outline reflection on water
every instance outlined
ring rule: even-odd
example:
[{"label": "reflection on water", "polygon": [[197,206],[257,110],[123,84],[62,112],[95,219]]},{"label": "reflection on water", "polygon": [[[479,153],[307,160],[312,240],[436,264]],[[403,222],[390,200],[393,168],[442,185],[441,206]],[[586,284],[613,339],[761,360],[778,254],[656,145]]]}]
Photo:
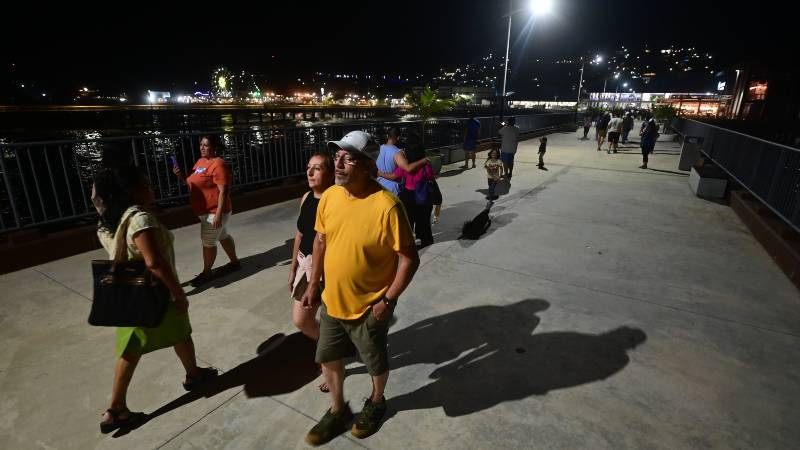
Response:
[{"label": "reflection on water", "polygon": [[101,133],[97,130],[75,130],[71,132],[73,138],[76,142],[70,146],[72,150],[73,163],[77,169],[77,175],[81,182],[86,185],[90,185],[92,181],[92,168],[99,166],[102,159],[102,143],[95,141],[91,141],[103,137]]},{"label": "reflection on water", "polygon": [[233,115],[231,114],[222,114],[221,117],[222,127],[222,131],[229,133],[234,131],[234,122]]},{"label": "reflection on water", "polygon": [[142,111],[125,115],[117,111],[105,111],[97,113],[87,113],[69,112],[57,117],[50,113],[27,112],[3,113],[0,117],[0,142],[25,142],[150,135],[156,133],[170,134],[212,132],[238,132],[255,131],[275,127],[288,127],[305,128],[315,126],[355,125],[382,122],[404,122],[417,119],[409,114],[396,114],[380,117],[371,117],[368,113],[337,116],[328,111],[323,114],[320,110],[310,110],[305,113],[239,112],[179,112],[165,113]]}]

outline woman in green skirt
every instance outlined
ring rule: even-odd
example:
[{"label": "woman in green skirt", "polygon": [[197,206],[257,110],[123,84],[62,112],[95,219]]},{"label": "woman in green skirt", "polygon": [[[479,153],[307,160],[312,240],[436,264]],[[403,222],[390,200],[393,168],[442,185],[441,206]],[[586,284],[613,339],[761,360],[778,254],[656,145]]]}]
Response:
[{"label": "woman in green skirt", "polygon": [[175,266],[172,233],[151,214],[146,208],[154,203],[154,193],[145,173],[133,165],[114,169],[103,169],[96,174],[93,185],[92,200],[100,216],[98,238],[112,259],[115,251],[117,233],[124,233],[128,258],[143,260],[150,271],[161,280],[170,292],[172,298],[161,324],[155,328],[119,327],[116,334],[116,354],[118,358],[114,376],[110,406],[103,414],[103,419],[100,425],[102,433],[109,433],[121,427],[130,428],[145,419],[145,414],[129,411],[125,397],[134,371],[142,355],[162,348],[173,347],[186,371],[183,387],[188,391],[196,388],[199,384],[217,375],[217,370],[212,368],[201,368],[197,366],[188,313],[188,301],[177,277]]}]

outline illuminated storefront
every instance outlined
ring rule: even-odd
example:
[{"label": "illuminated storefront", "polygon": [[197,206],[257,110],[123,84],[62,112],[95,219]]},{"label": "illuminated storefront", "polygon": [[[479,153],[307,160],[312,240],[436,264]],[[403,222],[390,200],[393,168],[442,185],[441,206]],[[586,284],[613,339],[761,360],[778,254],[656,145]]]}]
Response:
[{"label": "illuminated storefront", "polygon": [[655,105],[664,104],[672,105],[683,115],[719,116],[724,114],[728,107],[730,100],[730,96],[711,93],[637,93],[633,92],[625,93],[611,93],[590,93],[589,107],[608,109],[652,109]]}]

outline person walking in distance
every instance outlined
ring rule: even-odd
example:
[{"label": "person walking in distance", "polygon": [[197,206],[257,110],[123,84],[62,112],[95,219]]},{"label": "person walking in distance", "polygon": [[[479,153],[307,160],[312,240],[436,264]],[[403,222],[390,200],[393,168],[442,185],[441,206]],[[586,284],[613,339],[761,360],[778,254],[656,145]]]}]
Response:
[{"label": "person walking in distance", "polygon": [[623,118],[622,139],[622,143],[627,144],[630,131],[633,129],[634,121],[632,114],[633,113],[627,112]]},{"label": "person walking in distance", "polygon": [[622,129],[623,124],[623,120],[619,117],[618,113],[613,113],[612,118],[609,122],[607,127],[608,139],[608,153],[617,153],[618,144]]},{"label": "person walking in distance", "polygon": [[230,261],[223,269],[223,272],[232,272],[240,269],[240,263],[236,253],[234,239],[227,233],[227,224],[232,212],[230,192],[231,178],[229,167],[219,155],[224,149],[224,144],[218,135],[205,135],[200,140],[200,157],[194,165],[191,176],[185,176],[176,164],[172,172],[188,186],[191,207],[200,220],[201,226],[200,232],[202,245],[203,271],[190,281],[191,286],[198,287],[212,279],[212,268],[217,255],[217,241],[222,247]]},{"label": "person walking in distance", "polygon": [[385,188],[396,195],[400,194],[400,179],[395,173],[396,168],[400,168],[410,173],[414,173],[420,168],[430,161],[426,158],[410,164],[404,151],[399,148],[400,142],[401,130],[396,127],[391,127],[388,131],[388,135],[386,144],[380,146],[380,151],[376,162],[378,173],[377,181]]},{"label": "person walking in distance", "polygon": [[481,126],[479,121],[474,116],[473,112],[469,111],[467,121],[464,128],[464,142],[463,147],[465,154],[465,164],[461,167],[464,169],[468,169],[468,162],[472,160],[472,168],[476,167],[475,163],[476,153]]},{"label": "person walking in distance", "polygon": [[[395,173],[402,181],[401,191],[399,197],[405,208],[409,222],[417,239],[421,239],[419,249],[432,245],[434,241],[431,226],[431,215],[433,204],[425,202],[420,203],[416,190],[423,184],[435,179],[434,171],[430,163],[426,163],[414,173],[410,173],[398,167]],[[412,163],[422,160],[426,161],[424,148],[420,136],[412,132],[408,138],[406,152],[408,160]]]},{"label": "person walking in distance", "polygon": [[642,133],[640,143],[641,151],[643,159],[643,164],[638,168],[644,169],[648,169],[649,154],[654,151],[655,144],[659,136],[658,127],[654,119],[652,118],[646,122],[646,127]]},{"label": "person walking in distance", "polygon": [[598,119],[596,124],[597,138],[597,151],[600,151],[606,137],[607,128],[610,121],[610,113],[602,113]]},{"label": "person walking in distance", "polygon": [[502,162],[504,170],[504,176],[507,180],[511,180],[514,164],[514,159],[518,148],[518,144],[520,129],[516,124],[516,120],[515,117],[509,117],[507,121],[499,131],[501,138],[500,158]]},{"label": "person walking in distance", "polygon": [[588,138],[588,134],[592,124],[592,116],[587,112],[584,117],[583,126],[584,127],[583,136],[582,140],[587,140]]}]

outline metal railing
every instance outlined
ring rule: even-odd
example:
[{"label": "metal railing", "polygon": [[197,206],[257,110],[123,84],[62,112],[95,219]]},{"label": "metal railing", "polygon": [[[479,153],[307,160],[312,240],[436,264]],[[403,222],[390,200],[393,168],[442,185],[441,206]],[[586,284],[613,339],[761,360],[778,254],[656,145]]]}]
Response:
[{"label": "metal railing", "polygon": [[[198,140],[204,133],[174,134],[154,134],[129,137],[0,144],[0,169],[3,173],[0,188],[0,233],[30,227],[91,217],[96,215],[90,199],[93,176],[106,157],[124,158],[146,170],[153,186],[157,201],[161,203],[184,200],[188,197],[188,190],[172,173],[171,156],[176,157],[179,166],[188,174],[199,155]],[[220,132],[226,146],[223,156],[231,168],[233,189],[238,190],[304,174],[308,158],[316,151],[325,151],[327,141],[339,139],[347,132],[358,129],[366,131],[379,138],[385,137],[389,127],[396,126],[404,133],[421,131],[421,121],[409,121],[278,128],[233,132]],[[427,121],[425,125],[425,145],[432,150],[455,146],[463,141],[464,118],[441,118]],[[573,122],[575,115],[571,113],[517,116],[517,124],[523,133],[552,128]],[[496,117],[481,117],[480,141],[496,137],[498,123]],[[453,162],[451,153],[445,163]]]},{"label": "metal railing", "polygon": [[796,230],[800,232],[800,150],[691,119],[678,117],[672,120],[672,128],[685,137],[703,137],[701,152],[706,156],[777,215]]}]

